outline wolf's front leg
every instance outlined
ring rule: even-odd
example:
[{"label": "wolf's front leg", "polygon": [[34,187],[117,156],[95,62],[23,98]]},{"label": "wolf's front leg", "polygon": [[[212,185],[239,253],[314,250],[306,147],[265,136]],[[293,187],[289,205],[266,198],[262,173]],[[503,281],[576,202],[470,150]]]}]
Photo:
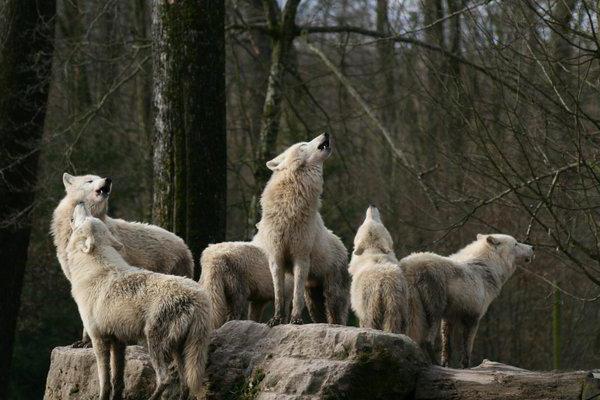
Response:
[{"label": "wolf's front leg", "polygon": [[441,358],[441,365],[444,367],[448,367],[450,366],[452,350],[451,348],[452,344],[451,342],[452,338],[451,336],[452,330],[452,325],[447,319],[443,319],[441,325],[441,339],[442,343]]},{"label": "wolf's front leg", "polygon": [[466,318],[463,322],[462,354],[461,364],[462,368],[468,368],[470,367],[472,351],[475,337],[478,329],[479,320],[475,317],[471,318]]},{"label": "wolf's front leg", "polygon": [[75,342],[71,345],[74,348],[88,348],[92,346],[91,340],[84,327],[83,330],[82,335],[82,339]]},{"label": "wolf's front leg", "polygon": [[274,314],[267,324],[271,327],[281,324],[283,321],[283,309],[285,302],[284,284],[285,278],[285,272],[283,268],[283,263],[271,258],[269,264],[273,280],[274,294]]},{"label": "wolf's front leg", "polygon": [[291,318],[290,319],[290,323],[295,324],[303,324],[302,315],[305,306],[304,291],[310,265],[307,260],[296,260],[294,264],[294,271],[293,269],[294,279],[293,298]]},{"label": "wolf's front leg", "polygon": [[125,359],[126,344],[116,340],[111,341],[110,355],[111,375],[111,384],[112,390],[110,400],[122,400],[123,396],[123,392],[125,385],[124,381]]},{"label": "wolf's front leg", "polygon": [[96,358],[100,390],[99,400],[109,400],[110,390],[110,342],[101,338],[96,338],[92,337],[92,342]]}]

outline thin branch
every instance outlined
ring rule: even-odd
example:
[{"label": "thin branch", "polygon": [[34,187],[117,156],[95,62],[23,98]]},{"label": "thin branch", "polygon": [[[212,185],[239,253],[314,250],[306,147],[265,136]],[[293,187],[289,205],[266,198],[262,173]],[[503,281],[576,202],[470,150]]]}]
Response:
[{"label": "thin branch", "polygon": [[322,51],[307,41],[306,44],[309,49],[319,57],[322,61],[334,74],[351,95],[363,109],[367,115],[375,124],[392,150],[393,154],[400,160],[402,165],[415,177],[424,191],[432,205],[437,210],[438,206],[431,195],[429,188],[424,183],[420,175],[411,164],[406,155],[403,151],[397,148],[390,133],[377,117],[375,114],[349,81],[329,59]]}]

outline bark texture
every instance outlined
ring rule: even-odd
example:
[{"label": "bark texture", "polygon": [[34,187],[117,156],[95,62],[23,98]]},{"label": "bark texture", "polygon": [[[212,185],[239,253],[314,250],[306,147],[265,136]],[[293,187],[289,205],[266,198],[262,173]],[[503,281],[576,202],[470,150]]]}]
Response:
[{"label": "bark texture", "polygon": [[[187,231],[186,240],[196,260],[200,257],[202,251],[210,244],[224,241],[226,232],[227,157],[226,146],[225,42],[224,30],[225,12],[225,2],[220,0],[189,1],[185,12],[189,26],[187,33],[188,53],[183,65],[186,69],[184,89],[186,146],[187,156],[186,170],[187,194]],[[200,273],[200,268],[196,268],[197,279]]]},{"label": "bark texture", "polygon": [[[154,195],[153,218],[155,223],[173,231],[184,239],[197,259],[208,244],[223,241],[225,237],[226,187],[225,61],[224,34],[224,1],[188,0],[175,1],[155,0],[153,11],[155,133],[154,154]],[[196,274],[201,273],[197,267]]]},{"label": "bark texture", "polygon": [[449,399],[472,400],[478,399],[499,400],[517,399],[540,400],[570,399],[575,400],[595,398],[600,394],[600,383],[598,373],[593,371],[547,372],[530,371],[488,360],[484,360],[478,367],[461,370],[433,366],[423,372],[418,381],[414,399],[425,400],[442,400]]},{"label": "bark texture", "polygon": [[262,112],[259,142],[254,169],[255,191],[251,206],[250,218],[255,223],[260,220],[259,209],[259,198],[271,172],[266,168],[266,162],[273,158],[276,150],[276,142],[279,131],[284,89],[284,78],[286,67],[290,62],[290,55],[296,33],[295,19],[300,0],[291,0],[286,2],[282,11],[279,10],[277,2],[273,0],[263,0],[268,27],[272,34],[271,45],[272,49],[269,75],[265,100]]},{"label": "bark texture", "polygon": [[169,58],[169,41],[168,20],[165,16],[167,4],[162,0],[154,0],[152,11],[153,74],[153,90],[154,132],[153,155],[153,202],[152,217],[154,223],[168,230],[173,230],[174,169],[173,148],[174,127],[173,122],[174,106],[171,101],[170,95],[174,73]]},{"label": "bark texture", "polygon": [[43,130],[52,57],[53,19],[56,9],[54,0],[3,0],[0,4],[0,261],[0,356],[0,398],[5,398],[12,355],[13,343],[31,229],[31,219],[36,183],[39,149]]}]

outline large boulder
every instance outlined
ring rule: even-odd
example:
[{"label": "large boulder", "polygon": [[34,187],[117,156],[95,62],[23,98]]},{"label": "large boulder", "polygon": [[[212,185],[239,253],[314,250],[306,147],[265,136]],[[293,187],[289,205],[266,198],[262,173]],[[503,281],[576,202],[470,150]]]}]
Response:
[{"label": "large boulder", "polygon": [[294,325],[282,325],[272,328],[250,321],[232,321],[221,327],[217,332],[211,344],[211,353],[207,372],[208,382],[207,399],[227,399],[232,398],[257,399],[409,399],[415,390],[417,377],[421,369],[427,365],[423,354],[415,343],[406,336],[385,333],[377,330],[322,324]]},{"label": "large boulder", "polygon": [[[99,386],[96,362],[93,349],[66,347],[58,347],[52,350],[50,367],[47,379],[44,400],[98,400]],[[129,400],[145,400],[149,398],[155,386],[155,375],[146,351],[141,346],[128,346],[126,352],[125,386],[124,399]],[[162,399],[176,399],[177,387],[169,388],[168,394]]]},{"label": "large boulder", "polygon": [[[374,330],[322,324],[294,325],[283,325],[272,328],[250,321],[231,321],[213,333],[203,399],[270,399],[370,399],[454,400],[489,399],[575,400],[600,398],[600,371],[544,372],[530,371],[486,360],[478,367],[460,370],[428,365],[423,354],[411,340],[403,335],[388,334]],[[93,350],[59,347],[53,350],[44,400],[98,399],[98,380]],[[141,346],[129,346],[126,355],[126,400],[148,399],[155,385],[154,374],[147,354]],[[163,400],[178,398],[178,388],[176,382],[163,397]]]},{"label": "large boulder", "polygon": [[[249,321],[230,321],[213,334],[206,378],[206,398],[211,399],[388,399],[408,399],[416,387],[417,376],[426,363],[423,355],[414,342],[405,336],[384,333],[376,330],[321,324],[268,326]],[[44,400],[98,399],[98,380],[93,350],[67,347],[53,349]],[[126,358],[126,382],[125,399],[147,399],[154,388],[154,373],[146,352],[140,346],[128,346]],[[174,397],[178,391],[174,386],[163,399]]]}]

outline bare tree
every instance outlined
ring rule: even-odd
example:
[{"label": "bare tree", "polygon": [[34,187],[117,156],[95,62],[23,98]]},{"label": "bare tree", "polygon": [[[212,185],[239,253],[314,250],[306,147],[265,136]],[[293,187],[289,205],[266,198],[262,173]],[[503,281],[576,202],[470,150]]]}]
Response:
[{"label": "bare tree", "polygon": [[266,167],[266,162],[273,157],[279,129],[283,96],[285,88],[283,82],[286,69],[290,62],[290,53],[296,33],[296,14],[300,0],[291,0],[286,2],[282,11],[279,10],[278,3],[274,0],[263,0],[268,29],[271,35],[271,45],[272,49],[270,69],[266,94],[262,112],[260,136],[254,169],[255,191],[251,207],[250,220],[255,222],[260,219],[258,201],[263,188],[269,177],[269,172]]},{"label": "bare tree", "polygon": [[50,75],[52,54],[53,20],[56,5],[54,1],[18,0],[8,0],[0,3],[0,157],[2,163],[0,167],[0,250],[0,321],[0,367],[4,373],[0,375],[0,398],[6,398],[8,379],[11,363],[14,334],[20,303],[20,299],[31,229],[31,211],[35,193],[40,140],[42,136],[48,91],[48,79]]},{"label": "bare tree", "polygon": [[155,0],[153,4],[154,81],[155,133],[154,156],[154,197],[153,218],[155,222],[183,237],[190,247],[196,259],[208,244],[221,241],[225,239],[226,175],[225,89],[224,58],[224,3],[220,1],[189,0],[173,2]]}]

